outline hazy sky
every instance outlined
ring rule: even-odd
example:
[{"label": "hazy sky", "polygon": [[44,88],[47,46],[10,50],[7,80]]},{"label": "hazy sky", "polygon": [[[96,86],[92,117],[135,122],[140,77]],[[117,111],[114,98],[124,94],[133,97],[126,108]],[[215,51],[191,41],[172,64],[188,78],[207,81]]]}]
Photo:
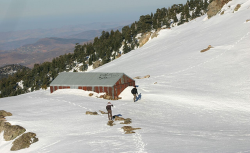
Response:
[{"label": "hazy sky", "polygon": [[0,0],[0,31],[11,31],[29,29],[44,28],[51,28],[60,27],[68,25],[73,25],[90,23],[95,22],[114,22],[129,21],[133,22],[139,20],[140,15],[147,15],[145,14],[155,13],[156,9],[159,8],[168,7],[174,4],[185,4],[187,0],[124,0]]}]

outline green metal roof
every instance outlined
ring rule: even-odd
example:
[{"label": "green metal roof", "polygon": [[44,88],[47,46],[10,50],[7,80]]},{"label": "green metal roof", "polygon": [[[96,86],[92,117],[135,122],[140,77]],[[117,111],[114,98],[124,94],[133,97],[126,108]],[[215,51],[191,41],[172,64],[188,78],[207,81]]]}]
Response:
[{"label": "green metal roof", "polygon": [[50,86],[112,86],[125,74],[123,73],[113,73],[95,72],[62,72],[51,82]]}]

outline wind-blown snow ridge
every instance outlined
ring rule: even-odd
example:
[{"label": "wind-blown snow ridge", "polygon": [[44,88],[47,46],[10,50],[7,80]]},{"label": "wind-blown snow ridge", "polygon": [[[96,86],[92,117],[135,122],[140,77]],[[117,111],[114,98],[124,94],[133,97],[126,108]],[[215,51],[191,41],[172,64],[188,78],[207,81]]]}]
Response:
[{"label": "wind-blown snow ridge", "polygon": [[[39,141],[27,149],[16,152],[92,152],[126,152],[130,153],[139,152],[157,153],[174,152],[182,153],[191,152],[211,152],[215,153],[228,152],[249,152],[250,130],[250,70],[249,50],[250,30],[250,22],[246,22],[250,13],[250,0],[234,0],[223,6],[224,15],[218,14],[209,19],[205,16],[196,19],[177,27],[161,30],[158,37],[150,40],[142,47],[130,52],[111,62],[91,71],[100,72],[123,72],[131,77],[150,75],[150,78],[136,80],[141,99],[136,102],[132,101],[133,97],[130,92],[133,87],[129,87],[121,93],[122,100],[110,101],[114,104],[113,115],[120,114],[125,118],[132,118],[130,126],[141,129],[130,135],[125,134],[121,128],[123,125],[116,121],[113,127],[107,125],[108,117],[104,114],[93,116],[84,114],[88,111],[105,111],[107,100],[96,98],[96,95],[89,97],[87,92],[75,89],[68,89],[58,90],[51,95],[48,90],[42,90],[14,97],[2,98],[0,104],[2,109],[10,112],[14,115],[6,118],[10,123],[18,124],[37,134]],[[4,141],[1,133],[0,144],[0,152],[10,152],[11,142]],[[214,48],[202,53],[202,49],[207,48],[208,44]],[[237,4],[241,4],[241,8],[233,13],[234,8]]]}]

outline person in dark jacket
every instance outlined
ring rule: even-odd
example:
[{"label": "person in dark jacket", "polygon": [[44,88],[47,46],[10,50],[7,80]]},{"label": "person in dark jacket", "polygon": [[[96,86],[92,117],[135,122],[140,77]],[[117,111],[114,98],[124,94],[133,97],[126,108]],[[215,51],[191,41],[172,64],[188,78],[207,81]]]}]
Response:
[{"label": "person in dark jacket", "polygon": [[109,120],[112,120],[112,114],[111,105],[113,108],[113,103],[112,105],[109,101],[106,107],[107,112],[108,110],[108,116]]},{"label": "person in dark jacket", "polygon": [[134,87],[131,91],[132,95],[133,93],[134,98],[134,102],[135,102],[137,98],[136,95],[138,95],[138,93],[135,85]]}]

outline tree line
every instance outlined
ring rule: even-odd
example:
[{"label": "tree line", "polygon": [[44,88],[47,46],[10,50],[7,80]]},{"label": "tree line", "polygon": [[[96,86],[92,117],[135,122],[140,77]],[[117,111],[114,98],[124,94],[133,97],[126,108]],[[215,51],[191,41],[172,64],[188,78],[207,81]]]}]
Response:
[{"label": "tree line", "polygon": [[[130,25],[124,26],[121,31],[117,30],[115,31],[111,30],[110,32],[106,31],[102,31],[101,37],[96,37],[93,42],[88,43],[81,45],[77,43],[73,53],[69,53],[55,58],[50,62],[46,62],[39,64],[34,64],[33,69],[29,69],[25,68],[19,71],[14,74],[0,80],[0,98],[4,97],[13,96],[41,89],[41,88],[46,89],[49,85],[57,76],[61,72],[69,70],[73,68],[78,63],[82,63],[84,64],[80,67],[80,71],[84,71],[96,61],[99,60],[102,62],[102,65],[114,60],[116,56],[122,53],[126,54],[127,53],[136,48],[140,46],[136,36],[139,34],[143,34],[162,27],[169,28],[173,26],[179,25],[183,24],[203,15],[207,12],[208,4],[212,2],[211,0],[189,0],[184,4],[175,4],[168,8],[157,9],[155,13],[140,16],[139,20],[134,22]],[[22,80],[23,82],[23,88],[22,88],[16,84]]]}]

